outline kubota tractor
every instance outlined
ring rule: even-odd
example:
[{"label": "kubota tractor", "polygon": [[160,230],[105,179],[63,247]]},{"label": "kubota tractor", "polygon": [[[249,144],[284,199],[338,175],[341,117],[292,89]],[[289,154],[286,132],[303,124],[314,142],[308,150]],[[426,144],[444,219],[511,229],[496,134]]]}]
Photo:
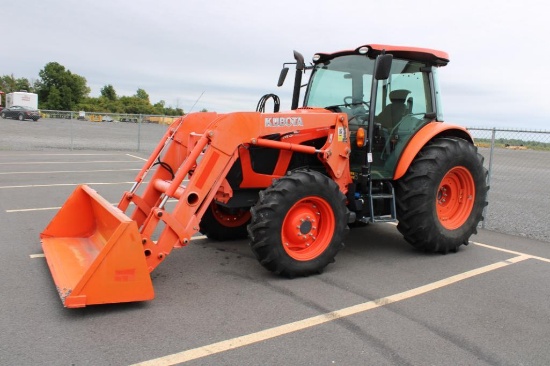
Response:
[{"label": "kubota tractor", "polygon": [[[398,229],[407,241],[422,251],[448,253],[467,243],[481,219],[487,193],[486,170],[470,135],[464,128],[443,123],[437,70],[449,62],[447,53],[428,49],[371,44],[347,51],[315,54],[312,65],[307,67],[300,53],[294,52],[296,69],[291,111],[279,112],[279,99],[271,94],[260,99],[257,112],[187,114],[172,124],[137,176],[131,190],[124,193],[117,207],[110,204],[86,185],[77,188],[41,235],[43,250],[64,306],[81,307],[92,304],[148,300],[154,297],[150,274],[168,256],[172,249],[187,245],[194,234],[201,232],[212,239],[223,240],[249,237],[252,251],[266,269],[287,277],[304,276],[321,272],[342,248],[348,226],[363,226],[370,222],[398,221]],[[311,71],[302,106],[298,108],[303,73]],[[265,112],[265,102],[273,97],[275,109],[273,113]],[[281,86],[288,70],[285,66],[279,80]]]}]

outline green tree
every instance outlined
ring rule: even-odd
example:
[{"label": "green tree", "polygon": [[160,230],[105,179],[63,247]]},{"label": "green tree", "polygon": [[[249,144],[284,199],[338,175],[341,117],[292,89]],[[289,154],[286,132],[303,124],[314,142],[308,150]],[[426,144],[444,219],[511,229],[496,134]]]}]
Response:
[{"label": "green tree", "polygon": [[45,109],[72,110],[88,95],[90,91],[85,78],[68,70],[62,65],[56,62],[50,62],[39,72],[40,80],[37,81],[36,92],[39,94],[40,108]]},{"label": "green tree", "polygon": [[166,107],[162,113],[160,114],[171,116],[180,116],[184,115],[184,113],[183,109],[179,108]]},{"label": "green tree", "polygon": [[33,92],[34,90],[32,83],[26,78],[15,78],[13,74],[9,75],[4,75],[0,77],[0,90],[4,92],[4,93],[8,93],[25,90],[29,92]]},{"label": "green tree", "polygon": [[149,103],[148,99],[146,100],[136,96],[128,97],[129,96],[124,96],[119,99],[123,107],[124,113],[141,114],[155,114],[153,106]]},{"label": "green tree", "polygon": [[110,83],[109,85],[105,85],[101,90],[100,92],[103,97],[111,101],[115,101],[117,100],[117,96],[116,92],[114,88]]},{"label": "green tree", "polygon": [[143,89],[139,88],[134,96],[147,102],[148,103],[150,103],[149,96],[147,92]]},{"label": "green tree", "polygon": [[20,78],[16,79],[16,89],[20,91],[25,90],[29,92],[33,92],[34,90],[33,86],[32,86],[30,81],[26,78]]},{"label": "green tree", "polygon": [[64,106],[63,99],[61,92],[54,86],[50,89],[48,97],[48,105],[47,109],[56,110],[65,110]]}]

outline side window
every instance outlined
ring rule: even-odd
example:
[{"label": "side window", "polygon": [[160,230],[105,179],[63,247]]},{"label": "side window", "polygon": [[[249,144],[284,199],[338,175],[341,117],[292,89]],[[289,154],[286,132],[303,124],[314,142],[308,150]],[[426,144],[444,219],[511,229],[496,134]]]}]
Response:
[{"label": "side window", "polygon": [[429,83],[428,73],[420,71],[425,65],[421,63],[399,60],[394,59],[392,66],[391,75],[387,81],[379,84],[376,112],[380,113],[384,107],[392,102],[390,96],[392,91],[401,90],[409,91],[406,101],[410,109],[409,113],[420,115],[424,114],[428,112],[433,112]]},{"label": "side window", "polygon": [[429,111],[431,111],[431,103],[429,103],[430,94],[426,95],[428,90],[426,83],[429,81],[425,73],[419,72],[414,72],[412,73],[406,73],[393,75],[392,86],[392,90],[404,89],[410,91],[407,101],[411,105],[412,109],[409,113],[416,114],[424,114]]}]

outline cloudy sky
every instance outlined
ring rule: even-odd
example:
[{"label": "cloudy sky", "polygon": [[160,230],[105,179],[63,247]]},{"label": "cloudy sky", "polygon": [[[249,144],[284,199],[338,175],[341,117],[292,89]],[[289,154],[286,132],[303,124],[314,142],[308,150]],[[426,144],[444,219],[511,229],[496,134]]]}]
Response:
[{"label": "cloudy sky", "polygon": [[299,50],[309,61],[315,52],[331,52],[371,43],[402,45],[440,49],[449,53],[451,61],[440,73],[447,121],[471,127],[494,127],[550,130],[550,73],[546,70],[550,57],[550,49],[547,45],[550,29],[545,2],[541,0],[506,1],[486,0],[437,1],[427,0],[388,0],[384,1],[352,0],[313,1],[281,0],[267,2],[258,0],[158,0],[154,1],[136,0],[1,0],[3,43],[0,59],[0,75],[12,74],[16,77],[38,78],[38,72],[49,62],[57,62],[86,79],[94,97],[104,85],[112,84],[119,95],[133,95],[139,87],[148,91],[153,103],[163,100],[169,105],[189,111],[196,101],[195,110],[206,109],[219,112],[254,110],[260,95],[276,92],[282,99],[282,109],[290,109],[291,77],[281,89],[275,86],[283,62],[293,61],[292,50]]}]

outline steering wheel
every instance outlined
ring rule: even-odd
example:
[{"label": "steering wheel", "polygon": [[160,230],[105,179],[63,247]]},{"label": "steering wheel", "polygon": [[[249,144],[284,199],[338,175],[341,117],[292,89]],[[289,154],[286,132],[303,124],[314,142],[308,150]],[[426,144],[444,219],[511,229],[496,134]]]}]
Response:
[{"label": "steering wheel", "polygon": [[356,100],[354,103],[354,100],[352,96],[347,96],[343,98],[344,104],[344,106],[349,108],[355,105],[359,105],[361,104],[365,105],[367,110],[370,109],[370,103],[362,100],[358,102]]},{"label": "steering wheel", "polygon": [[362,100],[358,102],[353,100],[352,96],[348,96],[344,98],[344,106],[352,110],[347,114],[352,116],[347,121],[350,122],[356,120],[355,124],[364,125],[368,119],[369,109],[370,109],[369,102],[363,101]]}]

